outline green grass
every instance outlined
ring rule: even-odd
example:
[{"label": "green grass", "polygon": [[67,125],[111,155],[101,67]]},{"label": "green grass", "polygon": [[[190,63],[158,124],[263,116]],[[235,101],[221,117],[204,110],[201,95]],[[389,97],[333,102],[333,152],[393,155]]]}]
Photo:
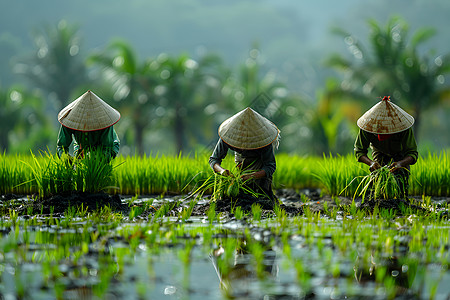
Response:
[{"label": "green grass", "polygon": [[[170,262],[177,262],[177,270],[184,279],[182,286],[172,278],[170,282],[183,291],[192,291],[196,286],[190,286],[189,276],[195,277],[199,265],[204,267],[205,259],[213,250],[224,249],[216,255],[217,265],[223,277],[223,284],[230,285],[236,272],[236,253],[245,254],[248,259],[245,267],[253,273],[261,288],[277,287],[277,291],[286,287],[301,288],[306,293],[313,291],[324,283],[334,287],[338,282],[340,291],[353,298],[364,295],[366,288],[372,293],[380,290],[385,294],[384,298],[402,296],[394,284],[395,272],[411,281],[409,290],[431,300],[438,287],[448,292],[443,275],[448,274],[449,257],[448,246],[450,237],[448,220],[433,214],[422,214],[413,212],[407,216],[394,216],[390,210],[376,209],[372,212],[354,209],[346,210],[341,218],[322,218],[320,214],[306,210],[304,215],[290,217],[280,206],[267,218],[261,218],[261,209],[257,206],[252,207],[253,218],[248,218],[236,207],[235,216],[244,225],[231,228],[226,226],[212,208],[207,212],[209,223],[189,220],[194,201],[173,216],[173,209],[179,202],[166,202],[157,210],[150,205],[134,208],[127,219],[107,207],[89,213],[82,208],[68,209],[63,218],[41,216],[36,218],[20,218],[13,209],[0,212],[1,226],[4,230],[0,239],[0,250],[3,255],[3,262],[11,271],[8,276],[16,282],[10,287],[0,286],[0,292],[13,291],[18,298],[32,298],[34,292],[48,293],[57,298],[64,298],[64,292],[75,279],[92,278],[86,284],[86,289],[91,289],[96,297],[103,298],[118,285],[129,288],[134,286],[132,282],[144,282],[141,293],[152,292],[152,287],[165,279],[169,264],[166,254],[173,253]],[[335,164],[331,170],[336,170],[350,162],[352,157],[318,158],[311,170],[326,170],[325,166]],[[266,254],[272,250],[276,250],[280,274],[285,281],[279,286],[278,278],[272,279],[265,269],[267,259]],[[44,167],[51,163],[64,164],[64,160],[54,162],[47,155],[20,159]],[[130,268],[142,261],[143,256],[148,257],[131,282],[127,281]],[[120,158],[113,166],[113,174],[126,165]],[[149,216],[148,220],[136,218],[145,211],[149,211],[154,217]],[[422,159],[425,165],[438,162],[432,157]],[[337,186],[343,185],[348,181],[343,182],[337,179],[330,180]],[[225,290],[228,296],[233,297],[232,290]],[[68,265],[73,272],[63,272]],[[173,163],[182,158],[170,158]],[[29,167],[25,167],[26,172],[30,172]],[[314,179],[315,184],[322,182]],[[429,276],[435,276],[431,282]],[[442,157],[437,157],[442,164]]]},{"label": "green grass", "polygon": [[[208,164],[208,156],[164,156],[166,155],[118,157],[108,166],[100,164],[82,165],[77,167],[75,174],[67,167],[67,163],[49,154],[37,155],[12,155],[0,154],[0,194],[30,194],[56,193],[74,188],[78,190],[90,191],[95,190],[106,190],[111,193],[118,193],[128,195],[163,194],[169,193],[186,194],[193,191],[214,174]],[[273,181],[274,189],[285,188],[297,189],[308,188],[321,188],[322,192],[333,196],[338,195],[353,197],[363,177],[369,174],[368,167],[356,161],[353,155],[340,156],[306,157],[294,155],[280,154],[276,156],[277,166]],[[420,158],[411,168],[409,195],[444,196],[450,196],[450,164],[449,153],[444,151],[438,154],[429,154]],[[234,164],[232,155],[228,155],[224,162],[225,167],[232,169]]]}]

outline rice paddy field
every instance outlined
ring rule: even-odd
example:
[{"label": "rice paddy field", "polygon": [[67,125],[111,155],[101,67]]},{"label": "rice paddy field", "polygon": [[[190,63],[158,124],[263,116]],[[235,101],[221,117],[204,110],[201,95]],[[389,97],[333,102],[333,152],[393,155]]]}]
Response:
[{"label": "rice paddy field", "polygon": [[[146,156],[118,157],[110,164],[81,163],[74,165],[48,154],[26,155],[0,155],[0,298],[5,299],[450,299],[449,245],[450,225],[448,218],[450,183],[450,161],[448,152],[422,155],[412,168],[409,183],[410,207],[406,201],[396,209],[377,204],[371,210],[361,209],[362,199],[358,196],[361,179],[368,175],[368,167],[356,162],[352,156],[303,157],[284,154],[277,155],[277,168],[273,184],[281,203],[296,205],[300,210],[295,214],[277,206],[271,211],[263,210],[256,202],[248,212],[234,206],[229,213],[217,212],[208,195],[196,197],[190,193],[212,174],[205,156]],[[67,194],[74,190],[87,194],[102,191],[120,197],[121,206],[67,205],[63,211],[57,209],[55,194]],[[198,206],[207,208],[203,214],[195,213]],[[44,198],[50,206],[50,210],[43,209]],[[224,165],[232,168],[232,157]]]}]

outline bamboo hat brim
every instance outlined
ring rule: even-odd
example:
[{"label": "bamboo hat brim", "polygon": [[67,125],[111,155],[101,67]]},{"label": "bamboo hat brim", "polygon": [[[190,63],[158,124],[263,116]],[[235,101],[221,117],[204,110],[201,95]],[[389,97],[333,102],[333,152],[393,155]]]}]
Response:
[{"label": "bamboo hat brim", "polygon": [[279,131],[276,125],[250,108],[247,108],[225,120],[220,126],[218,132],[219,135],[222,140],[229,145],[235,148],[247,150],[259,149],[268,145],[275,141],[278,137]]},{"label": "bamboo hat brim", "polygon": [[391,102],[388,96],[386,96],[378,103],[360,117],[357,121],[358,127],[368,132],[379,134],[394,134],[405,130],[411,127],[414,123],[414,118],[398,106]]},{"label": "bamboo hat brim", "polygon": [[91,91],[87,91],[77,99],[61,110],[58,115],[58,121],[64,126],[68,128],[80,131],[93,131],[103,129],[111,126],[118,122],[120,118],[120,113],[101,99]]}]

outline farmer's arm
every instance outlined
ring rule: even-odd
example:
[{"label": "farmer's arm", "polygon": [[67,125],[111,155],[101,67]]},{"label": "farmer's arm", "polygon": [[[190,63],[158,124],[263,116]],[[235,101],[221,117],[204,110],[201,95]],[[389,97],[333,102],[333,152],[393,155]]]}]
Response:
[{"label": "farmer's arm", "polygon": [[211,155],[209,159],[209,163],[212,169],[216,172],[222,175],[230,175],[230,171],[221,167],[221,163],[227,154],[228,150],[228,145],[219,138],[219,140],[216,145],[212,155]]},{"label": "farmer's arm", "polygon": [[115,130],[112,127],[113,135],[113,150],[114,154],[113,157],[116,157],[118,155],[120,147],[120,140]]},{"label": "farmer's arm", "polygon": [[396,162],[392,163],[390,167],[391,171],[392,172],[398,169],[404,168],[408,168],[411,165],[415,164],[417,160],[418,156],[417,146],[416,142],[412,128],[409,128],[406,132],[402,140],[402,143],[405,150],[404,153],[404,159],[401,160]]},{"label": "farmer's arm", "polygon": [[57,154],[59,158],[64,153],[68,153],[69,151],[69,147],[72,142],[72,134],[69,129],[61,125],[58,136],[57,143]]},{"label": "farmer's arm", "polygon": [[[410,165],[415,164],[418,158],[418,155],[417,146],[414,134],[412,128],[409,128],[406,133],[403,139],[403,143],[405,151],[405,161],[406,159],[408,160],[404,162],[409,164]],[[406,158],[411,157],[408,159]]]},{"label": "farmer's arm", "polygon": [[368,151],[369,145],[370,147],[370,142],[366,136],[366,132],[361,129],[360,129],[356,138],[354,145],[354,153],[358,162],[363,162],[365,161],[361,161],[361,157],[363,156],[367,157]]},{"label": "farmer's arm", "polygon": [[112,125],[111,127],[106,128],[99,138],[105,155],[107,155],[113,158],[116,157],[119,151],[120,145],[120,141]]},{"label": "farmer's arm", "polygon": [[265,151],[261,154],[261,158],[263,163],[263,165],[260,170],[254,172],[249,174],[243,175],[242,178],[244,180],[251,178],[259,179],[260,178],[267,177],[272,178],[273,175],[276,169],[276,163],[275,156],[273,152],[273,148],[271,144],[265,148]]},{"label": "farmer's arm", "polygon": [[373,171],[380,168],[381,166],[376,162],[370,159],[367,154],[368,154],[368,149],[370,145],[370,142],[367,136],[367,134],[371,134],[360,129],[354,144],[354,152],[356,157],[358,161],[359,162],[363,163],[369,166],[369,171]]}]

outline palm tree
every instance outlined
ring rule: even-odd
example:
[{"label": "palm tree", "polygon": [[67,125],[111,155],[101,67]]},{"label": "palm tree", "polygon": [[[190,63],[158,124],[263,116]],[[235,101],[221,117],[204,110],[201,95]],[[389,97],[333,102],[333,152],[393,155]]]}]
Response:
[{"label": "palm tree", "polygon": [[118,108],[121,112],[123,116],[128,116],[133,126],[137,152],[140,154],[144,154],[144,134],[147,127],[152,120],[151,111],[155,101],[155,88],[158,84],[157,73],[153,72],[152,61],[144,62],[139,62],[137,56],[129,43],[122,40],[116,40],[111,42],[103,52],[95,54],[89,57],[88,62],[95,65],[99,66],[101,75],[111,86],[113,97]]},{"label": "palm tree", "polygon": [[0,151],[5,152],[11,151],[26,152],[32,149],[37,149],[46,150],[47,145],[51,143],[51,139],[54,138],[54,133],[41,104],[43,100],[36,95],[29,92],[18,86],[15,86],[8,89],[4,89],[0,88],[0,105],[2,108],[0,111]]},{"label": "palm tree", "polygon": [[80,54],[81,45],[77,27],[68,24],[63,20],[56,26],[46,26],[41,30],[34,34],[34,41],[37,49],[35,53],[24,62],[16,65],[15,70],[26,77],[37,87],[43,90],[49,95],[54,94],[57,102],[55,109],[59,109],[65,104],[71,101],[70,97],[72,92],[81,85],[87,82],[86,69],[82,58]]},{"label": "palm tree", "polygon": [[196,60],[184,54],[177,57],[170,57],[166,54],[162,54],[157,58],[159,74],[162,79],[161,85],[164,87],[164,93],[160,95],[159,102],[166,108],[166,117],[170,118],[170,124],[175,143],[175,149],[176,153],[180,153],[188,148],[193,144],[197,144],[204,139],[214,122],[214,118],[209,117],[212,111],[217,111],[217,108],[226,106],[226,98],[222,92],[222,88],[229,74],[229,70],[223,67],[223,63],[218,56],[211,54],[205,55]]},{"label": "palm tree", "polygon": [[20,111],[20,105],[18,99],[13,96],[11,98],[11,91],[6,90],[0,88],[0,104],[2,108],[0,111],[0,152],[7,152],[9,147],[9,139],[10,133],[15,126],[19,119]]},{"label": "palm tree", "polygon": [[450,70],[450,58],[449,54],[433,56],[431,51],[420,56],[419,46],[435,35],[435,29],[425,28],[418,30],[408,42],[408,26],[402,19],[395,17],[389,20],[384,29],[373,20],[369,21],[371,32],[369,39],[371,51],[367,51],[361,43],[353,36],[341,30],[336,31],[342,35],[353,57],[352,59],[347,59],[339,55],[332,55],[328,61],[329,65],[344,72],[344,79],[341,85],[341,91],[356,98],[373,99],[374,94],[378,96],[392,95],[395,100],[403,103],[411,108],[416,121],[414,127],[415,133],[419,131],[422,111],[438,104],[450,90],[444,84],[446,75]]}]

